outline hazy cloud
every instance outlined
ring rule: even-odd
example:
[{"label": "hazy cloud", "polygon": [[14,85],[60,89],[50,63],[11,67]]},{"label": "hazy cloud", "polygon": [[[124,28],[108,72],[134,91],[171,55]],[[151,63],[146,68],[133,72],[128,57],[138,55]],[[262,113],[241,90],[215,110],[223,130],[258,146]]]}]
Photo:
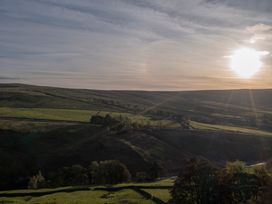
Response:
[{"label": "hazy cloud", "polygon": [[270,31],[272,30],[272,25],[263,24],[259,23],[261,24],[257,24],[253,26],[250,26],[246,28],[248,32],[253,33],[257,33],[261,32]]},{"label": "hazy cloud", "polygon": [[0,80],[17,80],[21,78],[7,76],[1,76],[0,74]]}]

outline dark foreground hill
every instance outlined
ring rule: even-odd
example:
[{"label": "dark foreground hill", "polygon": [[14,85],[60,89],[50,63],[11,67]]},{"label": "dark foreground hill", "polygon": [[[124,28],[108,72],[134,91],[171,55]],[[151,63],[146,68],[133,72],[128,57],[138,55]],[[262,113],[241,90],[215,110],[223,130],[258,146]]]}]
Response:
[{"label": "dark foreground hill", "polygon": [[[185,159],[193,157],[204,157],[219,164],[224,164],[229,160],[242,160],[251,163],[255,163],[267,160],[272,154],[272,137],[258,137],[244,134],[215,131],[211,132],[207,131],[190,130],[168,129],[139,130],[130,132],[112,133],[106,131],[100,127],[94,127],[91,125],[78,125],[41,133],[20,133],[12,131],[0,131],[1,169],[1,181],[7,180],[6,187],[10,184],[12,186],[21,185],[25,182],[24,177],[31,175],[40,170],[45,174],[58,168],[65,166],[70,166],[79,164],[87,167],[92,161],[99,160],[118,159],[127,165],[132,174],[142,171],[148,171],[152,162],[156,161],[159,165],[161,169],[161,175],[175,175]],[[18,178],[22,178],[22,183],[18,182]]]}]

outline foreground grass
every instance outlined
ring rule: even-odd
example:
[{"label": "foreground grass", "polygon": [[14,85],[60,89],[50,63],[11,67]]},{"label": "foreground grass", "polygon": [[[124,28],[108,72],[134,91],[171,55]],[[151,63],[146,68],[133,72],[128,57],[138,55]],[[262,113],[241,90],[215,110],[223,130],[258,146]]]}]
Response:
[{"label": "foreground grass", "polygon": [[[112,187],[118,187],[135,186],[155,186],[153,187],[162,186],[173,186],[175,180],[171,178],[166,178],[168,179],[164,179],[152,182],[138,183],[124,183],[115,185]],[[50,188],[46,188],[34,190],[30,189],[11,190],[4,191],[0,191],[0,193],[24,193],[41,192],[47,192],[61,190],[70,189],[74,189],[78,187],[70,186],[66,186],[68,187]],[[106,186],[90,186],[90,190],[91,189],[95,187],[109,187],[108,185]]]},{"label": "foreground grass", "polygon": [[172,186],[174,185],[174,181],[176,180],[169,178],[168,179],[164,179],[152,182],[138,183],[126,183],[115,185],[119,187],[124,186],[129,186],[133,185],[142,186],[155,186],[153,187],[162,186]]},{"label": "foreground grass", "polygon": [[[98,191],[94,191],[93,188],[98,186],[92,186],[89,191],[79,191],[68,193],[56,193],[38,197],[27,196],[21,197],[14,197],[10,198],[0,197],[0,203],[28,204],[91,204],[115,204],[119,203],[128,204],[153,204],[153,202],[144,198],[139,194],[134,191],[129,189],[112,192],[104,191],[100,190]],[[159,181],[144,183],[127,183],[123,184],[115,185],[116,187],[123,186],[147,186],[151,187],[166,186],[172,186],[174,182],[174,179],[164,179]],[[166,202],[170,199],[170,195],[169,190],[165,189],[143,189],[143,190],[160,199]],[[51,189],[27,190],[29,189],[19,190],[0,191],[0,193],[23,193],[44,192],[48,192],[67,189],[72,189],[77,187],[66,187]]]},{"label": "foreground grass", "polygon": [[145,199],[137,193],[132,190],[122,190],[117,192],[97,191],[87,191],[68,193],[55,193],[55,194],[38,197],[32,197],[28,196],[24,197],[8,198],[0,198],[0,203],[4,203],[27,204],[106,204],[104,203],[111,204],[117,204],[121,203],[128,204],[153,204],[153,202]]},{"label": "foreground grass", "polygon": [[272,132],[265,131],[254,129],[246,128],[242,127],[230,126],[225,125],[211,124],[203,123],[192,121],[190,121],[191,126],[196,129],[207,130],[221,130],[225,131],[238,132],[243,133],[250,134],[258,136],[267,136],[272,137]]},{"label": "foreground grass", "polygon": [[170,199],[171,198],[170,191],[166,189],[145,189],[143,190],[158,198],[165,202],[168,202]]}]

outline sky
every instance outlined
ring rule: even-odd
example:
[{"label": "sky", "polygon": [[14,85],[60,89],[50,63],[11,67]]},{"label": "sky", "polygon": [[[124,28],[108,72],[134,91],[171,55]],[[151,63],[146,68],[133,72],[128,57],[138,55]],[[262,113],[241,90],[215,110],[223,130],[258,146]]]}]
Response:
[{"label": "sky", "polygon": [[[76,0],[0,0],[0,83],[21,83],[76,88],[119,90],[192,90],[215,89],[268,88],[272,88],[272,0]],[[250,78],[245,79],[236,74],[230,67],[230,56],[237,50],[245,47],[254,49],[259,52],[265,54],[261,59],[263,65],[258,73]]]}]

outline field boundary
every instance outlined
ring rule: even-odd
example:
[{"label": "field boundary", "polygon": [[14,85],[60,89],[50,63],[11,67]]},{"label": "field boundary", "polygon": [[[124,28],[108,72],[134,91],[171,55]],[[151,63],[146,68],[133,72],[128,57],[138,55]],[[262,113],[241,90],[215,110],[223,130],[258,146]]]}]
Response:
[{"label": "field boundary", "polygon": [[170,189],[173,187],[171,186],[148,186],[137,185],[133,186],[129,186],[111,187],[97,187],[93,188],[88,186],[89,187],[76,187],[65,189],[54,190],[41,192],[24,192],[4,193],[0,193],[0,197],[22,197],[26,196],[37,197],[58,193],[68,193],[82,191],[106,191],[111,192],[125,190],[132,190],[139,194],[145,198],[152,201],[157,204],[166,204],[166,202],[165,202],[159,198],[154,196],[151,194],[145,191],[144,189]]},{"label": "field boundary", "polygon": [[165,202],[157,197],[156,197],[149,193],[143,190],[144,189],[170,189],[173,187],[171,186],[123,186],[121,187],[98,187],[93,189],[93,190],[97,190],[110,191],[110,192],[115,191],[126,190],[128,189],[133,190],[145,198],[152,201],[157,204],[166,204],[166,202]]},{"label": "field boundary", "polygon": [[40,192],[23,192],[7,193],[0,193],[0,197],[17,197],[28,196],[37,197],[52,194],[63,192],[68,192],[66,193],[72,192],[83,191],[87,191],[92,190],[88,187],[73,187],[75,188],[71,188],[55,190]]}]

